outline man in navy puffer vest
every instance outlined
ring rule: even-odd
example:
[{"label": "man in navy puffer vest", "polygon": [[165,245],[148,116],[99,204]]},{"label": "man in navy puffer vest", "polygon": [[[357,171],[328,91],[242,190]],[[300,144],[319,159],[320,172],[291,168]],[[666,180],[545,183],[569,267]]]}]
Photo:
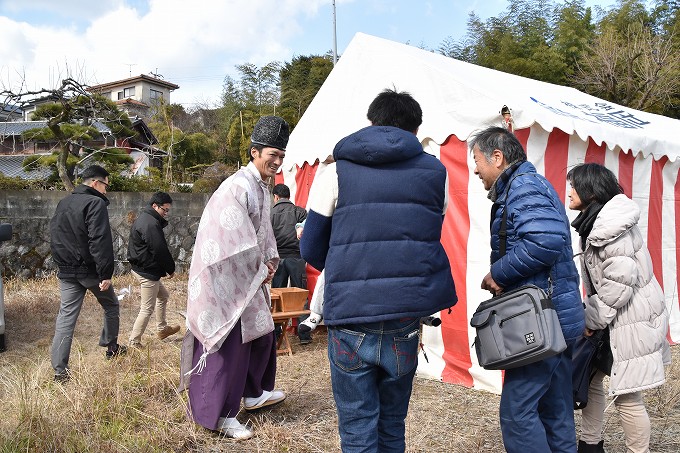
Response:
[{"label": "man in navy puffer vest", "polygon": [[[491,268],[480,286],[496,295],[531,283],[551,294],[568,348],[556,356],[520,367],[506,370],[500,405],[500,422],[505,449],[510,453],[576,452],[576,440],[573,411],[571,351],[574,340],[583,333],[585,326],[584,312],[579,287],[579,278],[573,258],[570,227],[563,203],[550,183],[527,161],[524,149],[513,133],[501,127],[490,127],[480,132],[469,141],[476,166],[474,171],[480,178],[494,203],[491,212]],[[506,213],[506,253],[502,255],[500,231],[504,211]]]},{"label": "man in navy puffer vest", "polygon": [[372,125],[346,137],[337,144],[332,155],[336,161],[317,173],[308,203],[309,212],[301,242],[301,254],[306,261],[319,270],[325,269],[326,284],[323,317],[328,329],[329,358],[333,391],[338,413],[341,444],[344,452],[403,452],[405,448],[405,420],[417,363],[419,318],[451,307],[457,300],[448,258],[441,244],[442,223],[447,203],[447,174],[444,166],[434,157],[425,153],[415,134],[422,121],[422,112],[418,103],[407,93],[385,90],[370,104],[367,116]]}]

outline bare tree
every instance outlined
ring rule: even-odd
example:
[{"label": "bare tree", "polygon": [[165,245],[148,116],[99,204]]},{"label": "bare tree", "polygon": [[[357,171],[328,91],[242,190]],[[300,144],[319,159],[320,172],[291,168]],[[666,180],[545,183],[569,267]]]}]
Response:
[{"label": "bare tree", "polygon": [[640,22],[629,26],[623,37],[610,27],[605,28],[589,49],[589,53],[583,57],[579,63],[573,81],[576,86],[589,93],[632,108],[658,113],[671,103],[673,96],[680,92],[680,54],[673,47],[673,35],[656,35]]}]

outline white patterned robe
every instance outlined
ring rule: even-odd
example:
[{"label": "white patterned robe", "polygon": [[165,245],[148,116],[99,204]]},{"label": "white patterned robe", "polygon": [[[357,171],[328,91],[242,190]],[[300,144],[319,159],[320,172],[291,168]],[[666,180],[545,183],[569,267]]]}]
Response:
[{"label": "white patterned robe", "polygon": [[187,310],[187,328],[202,344],[206,354],[217,351],[238,320],[241,319],[243,343],[251,341],[273,331],[274,327],[270,311],[270,299],[268,287],[262,284],[268,274],[268,268],[265,263],[271,262],[275,269],[280,261],[270,220],[270,194],[252,161],[224,181],[210,199],[205,208],[200,221],[190,269]]}]

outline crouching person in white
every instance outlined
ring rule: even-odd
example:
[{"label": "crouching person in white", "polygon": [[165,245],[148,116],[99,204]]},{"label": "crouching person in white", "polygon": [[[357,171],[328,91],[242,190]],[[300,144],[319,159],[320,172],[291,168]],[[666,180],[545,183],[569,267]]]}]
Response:
[{"label": "crouching person in white", "polygon": [[322,321],[324,289],[325,281],[325,274],[322,270],[317,280],[312,298],[310,302],[310,313],[309,317],[299,324],[298,331],[302,334],[306,334],[314,330],[319,324]]}]

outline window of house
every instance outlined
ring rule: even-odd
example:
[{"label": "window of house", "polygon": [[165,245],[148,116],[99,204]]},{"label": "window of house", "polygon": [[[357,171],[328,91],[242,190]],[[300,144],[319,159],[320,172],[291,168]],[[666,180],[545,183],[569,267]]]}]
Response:
[{"label": "window of house", "polygon": [[126,88],[122,91],[118,93],[118,99],[124,99],[132,97],[135,95],[135,88],[134,86],[132,87]]},{"label": "window of house", "polygon": [[163,92],[158,90],[150,89],[150,97],[151,101],[160,101],[162,98],[163,100]]}]

